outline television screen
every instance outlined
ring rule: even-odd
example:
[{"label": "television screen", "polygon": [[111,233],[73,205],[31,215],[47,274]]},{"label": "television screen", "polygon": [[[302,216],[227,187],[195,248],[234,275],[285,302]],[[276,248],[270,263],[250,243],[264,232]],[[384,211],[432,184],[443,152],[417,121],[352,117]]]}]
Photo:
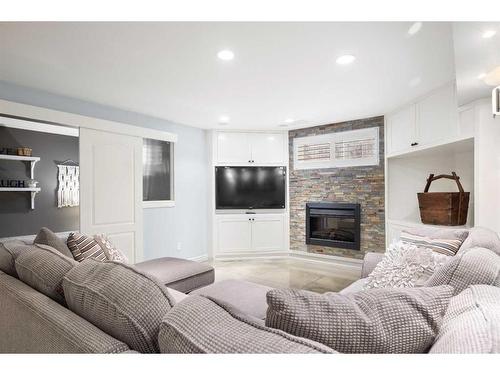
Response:
[{"label": "television screen", "polygon": [[216,209],[278,209],[285,208],[286,186],[286,167],[215,167],[216,181]]}]

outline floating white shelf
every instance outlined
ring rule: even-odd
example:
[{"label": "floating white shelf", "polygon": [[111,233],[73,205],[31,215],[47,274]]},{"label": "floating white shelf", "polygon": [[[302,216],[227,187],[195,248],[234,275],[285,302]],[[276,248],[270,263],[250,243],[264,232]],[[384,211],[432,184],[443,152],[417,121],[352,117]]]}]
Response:
[{"label": "floating white shelf", "polygon": [[40,159],[40,157],[32,157],[24,156],[12,155],[8,155],[0,154],[0,160],[10,160],[25,161],[29,161],[38,162]]},{"label": "floating white shelf", "polygon": [[[34,179],[34,169],[36,162],[40,161],[40,157],[33,157],[13,155],[8,155],[0,154],[0,160],[8,160],[15,161],[30,162],[30,179]],[[34,210],[34,200],[37,193],[42,190],[39,188],[21,188],[1,187],[0,192],[31,192],[31,209]]]}]

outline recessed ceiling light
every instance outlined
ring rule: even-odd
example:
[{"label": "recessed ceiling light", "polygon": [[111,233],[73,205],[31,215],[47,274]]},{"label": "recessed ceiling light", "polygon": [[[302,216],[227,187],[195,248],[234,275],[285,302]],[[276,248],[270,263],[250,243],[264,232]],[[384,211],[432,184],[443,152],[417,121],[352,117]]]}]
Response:
[{"label": "recessed ceiling light", "polygon": [[227,125],[228,124],[230,120],[229,116],[225,115],[223,115],[219,117],[219,124],[223,125]]},{"label": "recessed ceiling light", "polygon": [[290,124],[294,122],[295,120],[291,118],[287,118],[284,122],[287,124]]},{"label": "recessed ceiling light", "polygon": [[422,22],[414,22],[410,27],[408,30],[408,34],[410,35],[414,35],[419,32],[422,27]]},{"label": "recessed ceiling light", "polygon": [[414,78],[409,82],[409,86],[411,87],[415,87],[419,85],[421,83],[421,79],[420,77],[416,77]]},{"label": "recessed ceiling light", "polygon": [[477,79],[481,80],[485,78],[486,77],[486,73],[482,73],[478,75],[477,78]]},{"label": "recessed ceiling light", "polygon": [[234,58],[234,53],[230,50],[222,50],[218,52],[217,57],[222,60],[226,61],[233,60]]},{"label": "recessed ceiling light", "polygon": [[487,39],[492,38],[495,34],[496,36],[496,31],[494,30],[489,30],[485,31],[482,35],[483,38]]},{"label": "recessed ceiling light", "polygon": [[336,63],[340,65],[346,65],[351,63],[355,61],[356,59],[356,57],[352,55],[342,55],[336,59]]}]

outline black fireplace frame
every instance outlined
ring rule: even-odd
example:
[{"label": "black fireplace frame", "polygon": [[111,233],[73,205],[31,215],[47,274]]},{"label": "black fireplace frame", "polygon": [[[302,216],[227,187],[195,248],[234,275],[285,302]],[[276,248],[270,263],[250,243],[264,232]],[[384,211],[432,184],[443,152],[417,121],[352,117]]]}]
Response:
[{"label": "black fireplace frame", "polygon": [[[360,250],[361,212],[360,204],[354,203],[343,203],[311,202],[306,204],[306,244],[349,249],[354,250]],[[316,209],[335,211],[331,212],[332,216],[349,217],[355,219],[355,225],[354,242],[334,240],[324,239],[320,239],[311,237],[310,219],[311,211]]]}]

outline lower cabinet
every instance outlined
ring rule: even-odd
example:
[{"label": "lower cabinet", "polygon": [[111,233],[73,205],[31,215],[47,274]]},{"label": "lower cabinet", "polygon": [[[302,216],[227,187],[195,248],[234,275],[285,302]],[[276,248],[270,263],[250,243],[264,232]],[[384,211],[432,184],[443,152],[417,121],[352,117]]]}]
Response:
[{"label": "lower cabinet", "polygon": [[285,243],[285,214],[220,214],[216,216],[216,227],[215,254],[228,254],[270,252],[277,252],[284,251]]}]

